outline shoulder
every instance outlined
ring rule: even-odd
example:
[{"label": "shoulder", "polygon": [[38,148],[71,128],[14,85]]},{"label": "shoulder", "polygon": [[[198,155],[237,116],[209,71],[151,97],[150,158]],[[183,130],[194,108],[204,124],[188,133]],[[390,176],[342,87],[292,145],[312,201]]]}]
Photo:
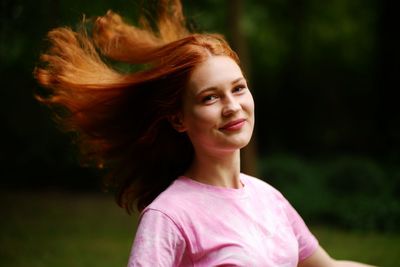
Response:
[{"label": "shoulder", "polygon": [[178,178],[172,183],[172,184],[155,198],[142,212],[142,214],[148,211],[159,213],[161,213],[166,217],[175,222],[176,222],[179,216],[183,212],[187,210],[191,210],[191,205],[194,205],[195,201],[193,200],[198,192],[195,192],[183,182]]},{"label": "shoulder", "polygon": [[277,189],[265,181],[259,178],[254,177],[243,173],[241,173],[241,176],[245,185],[249,187],[249,190],[255,190],[260,193],[268,193],[269,195],[273,195],[277,197],[278,198],[284,198],[281,192]]},{"label": "shoulder", "polygon": [[140,218],[140,227],[144,228],[146,231],[146,229],[150,229],[150,233],[151,231],[155,232],[156,229],[159,228],[165,231],[165,229],[170,229],[179,230],[179,228],[174,221],[168,214],[163,211],[149,207],[148,207],[142,211]]},{"label": "shoulder", "polygon": [[287,209],[290,204],[283,194],[277,189],[265,181],[261,179],[251,176],[244,174],[242,174],[243,181],[248,188],[247,189],[248,193],[253,201],[259,205],[263,205],[264,207],[268,207],[275,210],[279,213]]},{"label": "shoulder", "polygon": [[179,177],[176,179],[162,192],[149,204],[148,208],[150,208],[162,210],[179,205],[179,203],[188,198],[190,198],[191,194],[191,190]]},{"label": "shoulder", "polygon": [[129,260],[129,266],[154,266],[158,265],[167,266],[178,266],[182,259],[186,245],[186,241],[181,230],[168,215],[158,210],[147,208],[142,213],[136,233],[134,242]]},{"label": "shoulder", "polygon": [[259,178],[243,173],[241,173],[241,178],[242,178],[244,182],[246,182],[252,186],[260,187],[261,188],[265,189],[274,190],[273,186],[272,186],[265,181]]}]

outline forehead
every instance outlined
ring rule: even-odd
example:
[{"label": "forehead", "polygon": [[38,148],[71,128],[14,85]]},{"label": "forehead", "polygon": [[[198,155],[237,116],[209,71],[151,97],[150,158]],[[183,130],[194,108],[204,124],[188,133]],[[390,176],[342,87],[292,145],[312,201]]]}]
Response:
[{"label": "forehead", "polygon": [[238,65],[234,60],[229,57],[225,56],[212,56],[205,61],[200,64],[195,68],[190,76],[188,83],[188,88],[190,92],[195,94],[205,89],[212,87],[219,87],[224,86],[229,84],[230,85],[233,81],[243,77],[242,71]]}]

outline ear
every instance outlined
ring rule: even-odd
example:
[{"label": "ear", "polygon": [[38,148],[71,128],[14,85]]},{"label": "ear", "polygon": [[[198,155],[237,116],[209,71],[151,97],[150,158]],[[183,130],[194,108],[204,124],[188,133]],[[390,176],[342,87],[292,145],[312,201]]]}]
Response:
[{"label": "ear", "polygon": [[179,132],[184,132],[186,131],[186,127],[185,127],[183,122],[183,118],[181,114],[176,114],[171,116],[170,117],[169,115],[168,120],[171,124],[174,129]]}]

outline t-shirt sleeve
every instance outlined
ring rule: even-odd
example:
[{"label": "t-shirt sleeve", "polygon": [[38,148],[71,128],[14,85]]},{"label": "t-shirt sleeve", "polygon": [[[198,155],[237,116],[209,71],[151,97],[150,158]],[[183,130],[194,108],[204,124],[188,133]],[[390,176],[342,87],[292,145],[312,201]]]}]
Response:
[{"label": "t-shirt sleeve", "polygon": [[128,267],[165,266],[179,266],[185,250],[185,240],[182,236],[181,232],[172,220],[167,215],[160,211],[152,209],[147,209],[141,216],[132,248],[128,264]]},{"label": "t-shirt sleeve", "polygon": [[319,245],[317,240],[313,234],[310,231],[304,221],[298,213],[288,201],[282,195],[284,206],[285,212],[290,223],[293,231],[296,237],[298,242],[299,256],[299,262],[307,258],[313,254]]}]

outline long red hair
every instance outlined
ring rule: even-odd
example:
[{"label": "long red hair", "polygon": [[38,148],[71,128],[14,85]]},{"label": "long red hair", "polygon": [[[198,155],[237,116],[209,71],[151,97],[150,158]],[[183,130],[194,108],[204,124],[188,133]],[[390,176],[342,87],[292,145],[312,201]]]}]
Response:
[{"label": "long red hair", "polygon": [[[41,66],[35,69],[35,77],[42,86],[48,89],[48,93],[35,96],[40,102],[52,108],[57,121],[63,130],[74,133],[75,140],[81,150],[81,158],[87,162],[107,171],[105,184],[116,190],[117,203],[130,213],[135,202],[139,211],[146,206],[189,166],[193,157],[193,148],[186,134],[175,131],[168,120],[180,111],[182,104],[182,94],[192,71],[197,65],[213,55],[226,55],[238,62],[237,56],[231,49],[222,36],[214,34],[202,34],[190,33],[186,28],[180,0],[164,0],[159,2],[156,27],[143,16],[139,20],[139,26],[127,25],[120,16],[110,11],[104,16],[94,20],[92,33],[88,34],[83,23],[80,31],[74,31],[68,28],[57,28],[49,32],[50,48],[41,57]],[[121,72],[105,63],[105,58],[141,66],[141,70],[128,73]]]}]

